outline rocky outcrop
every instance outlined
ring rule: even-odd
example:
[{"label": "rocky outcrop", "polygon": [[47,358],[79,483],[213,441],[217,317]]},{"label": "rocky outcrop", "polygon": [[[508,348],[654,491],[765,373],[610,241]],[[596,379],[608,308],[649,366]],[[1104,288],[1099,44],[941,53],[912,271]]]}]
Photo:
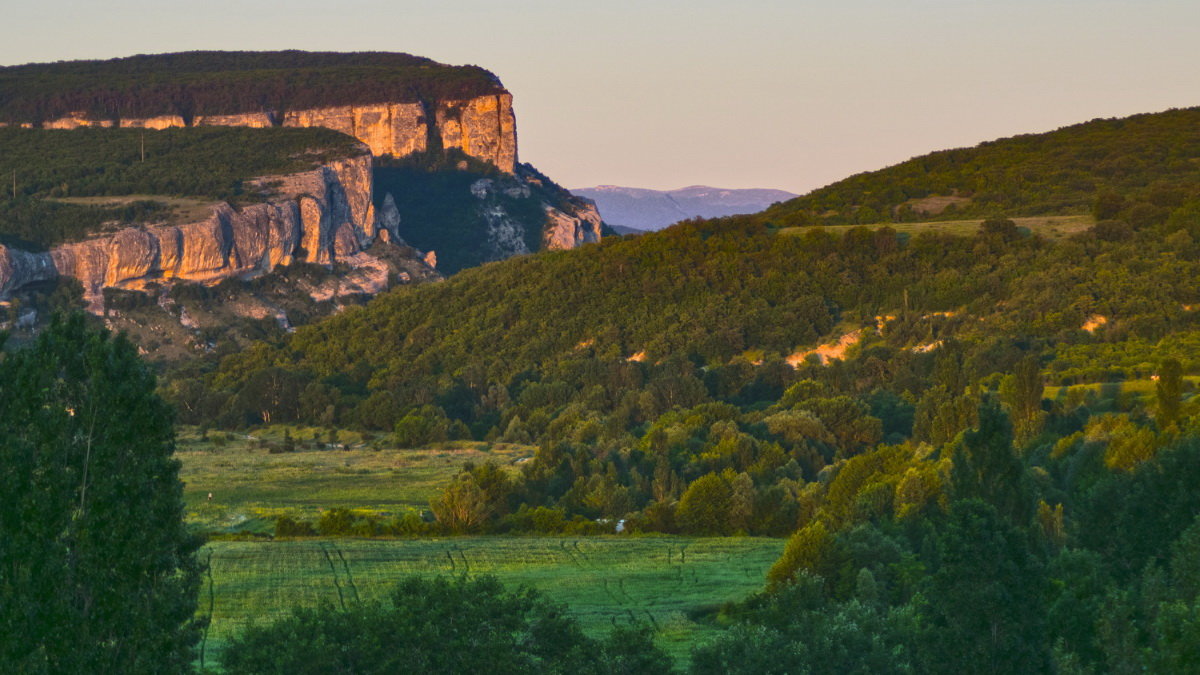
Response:
[{"label": "rocky outcrop", "polygon": [[543,247],[550,250],[561,250],[575,248],[584,244],[597,242],[601,239],[602,224],[601,217],[594,203],[589,200],[578,199],[569,213],[550,206],[546,205],[547,224],[543,232]]},{"label": "rocky outcrop", "polygon": [[12,291],[25,285],[42,281],[50,281],[58,276],[49,253],[32,253],[9,247],[0,244],[0,298],[7,298]]},{"label": "rocky outcrop", "polygon": [[[356,137],[370,148],[373,154],[400,157],[429,149],[432,142],[444,149],[458,148],[468,155],[493,164],[506,173],[514,173],[517,161],[516,125],[511,93],[499,93],[462,100],[441,101],[432,103],[378,103],[285,112],[281,115],[265,112],[225,115],[198,116],[189,122],[194,126],[297,127],[325,127]],[[142,119],[120,119],[119,127],[159,129],[186,126],[188,122],[178,114]],[[79,113],[43,123],[43,128],[70,129],[89,126],[112,127],[113,120],[93,120]]]},{"label": "rocky outcrop", "polygon": [[[49,280],[59,275],[74,277],[81,282],[91,310],[103,309],[103,288],[142,290],[149,284],[179,280],[211,284],[232,277],[251,278],[300,260],[327,265],[342,261],[354,268],[378,269],[377,261],[363,251],[385,230],[387,240],[398,242],[398,214],[392,213],[377,223],[372,202],[371,155],[364,153],[358,156],[339,160],[307,172],[258,179],[257,188],[270,190],[263,202],[237,209],[223,202],[214,207],[206,220],[183,224],[124,228],[112,234],[59,246],[47,253],[30,253],[10,248],[0,248],[0,296],[35,281]],[[378,291],[378,274],[371,274],[368,292]]]}]

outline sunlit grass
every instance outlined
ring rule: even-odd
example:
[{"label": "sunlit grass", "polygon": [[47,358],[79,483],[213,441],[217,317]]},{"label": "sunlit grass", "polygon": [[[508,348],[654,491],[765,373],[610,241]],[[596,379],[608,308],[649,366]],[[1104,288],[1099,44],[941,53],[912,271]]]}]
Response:
[{"label": "sunlit grass", "polygon": [[235,531],[272,532],[275,517],[282,515],[312,520],[327,508],[345,508],[391,516],[428,508],[429,501],[466,462],[492,462],[512,467],[520,459],[532,456],[533,447],[471,442],[454,442],[431,448],[401,449],[390,446],[383,435],[373,439],[358,432],[338,431],[335,439],[330,439],[329,430],[311,427],[287,427],[297,448],[295,452],[271,454],[266,446],[282,444],[285,426],[275,426],[246,433],[209,432],[204,440],[195,428],[180,430],[178,448],[188,522],[205,531]]},{"label": "sunlit grass", "polygon": [[[403,576],[494,574],[506,584],[523,584],[539,589],[556,602],[564,603],[590,635],[601,637],[614,625],[637,621],[654,626],[659,644],[678,660],[686,658],[692,647],[714,636],[720,628],[695,618],[692,614],[742,598],[762,587],[765,572],[781,553],[784,542],[777,539],[602,536],[598,537],[503,537],[498,536],[399,540],[324,539],[270,542],[212,542],[201,554],[211,560],[213,621],[206,644],[206,663],[210,664],[228,640],[250,622],[267,620],[287,613],[292,606],[331,603],[334,607],[380,597]],[[201,615],[209,612],[209,587],[201,591]]]}]

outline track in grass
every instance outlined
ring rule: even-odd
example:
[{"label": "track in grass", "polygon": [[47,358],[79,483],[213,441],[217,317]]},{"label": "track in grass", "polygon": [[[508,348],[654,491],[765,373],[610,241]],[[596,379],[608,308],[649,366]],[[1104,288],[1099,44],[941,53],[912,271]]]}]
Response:
[{"label": "track in grass", "polygon": [[[206,547],[211,554],[212,625],[206,639],[206,664],[216,661],[225,642],[249,623],[285,615],[294,605],[331,604],[335,607],[380,597],[400,579],[412,575],[494,575],[508,585],[524,584],[541,590],[555,601],[566,605],[591,635],[601,636],[614,625],[635,621],[649,623],[656,629],[659,643],[678,660],[685,659],[693,646],[712,635],[717,629],[691,620],[689,612],[742,598],[761,588],[767,568],[780,556],[784,541],[754,538],[612,537],[580,538],[471,537],[411,540],[322,539],[270,542],[215,542]],[[207,601],[200,610],[208,613]]]}]

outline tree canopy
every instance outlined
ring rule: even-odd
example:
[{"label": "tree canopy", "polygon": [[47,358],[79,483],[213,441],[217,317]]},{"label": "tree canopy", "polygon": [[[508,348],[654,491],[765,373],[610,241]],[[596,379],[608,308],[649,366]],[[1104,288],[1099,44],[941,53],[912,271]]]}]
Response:
[{"label": "tree canopy", "polygon": [[154,379],[126,339],[88,328],[80,315],[55,321],[30,347],[6,354],[0,364],[0,547],[0,671],[29,673],[94,672],[155,673],[190,671],[199,626],[195,616],[200,567],[195,554],[200,542],[184,527],[182,493],[174,451],[173,414],[154,392]]}]

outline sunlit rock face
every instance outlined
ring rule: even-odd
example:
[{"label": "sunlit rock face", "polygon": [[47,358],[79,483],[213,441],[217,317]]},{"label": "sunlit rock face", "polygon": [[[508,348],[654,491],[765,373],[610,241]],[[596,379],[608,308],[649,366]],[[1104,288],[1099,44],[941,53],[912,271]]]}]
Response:
[{"label": "sunlit rock face", "polygon": [[[372,198],[372,158],[383,156],[400,157],[436,149],[459,149],[468,156],[491,163],[507,175],[502,193],[510,198],[530,198],[530,187],[541,183],[518,168],[516,125],[510,93],[497,93],[461,100],[408,103],[388,102],[269,113],[198,116],[189,120],[173,114],[141,119],[96,120],[77,113],[41,124],[44,128],[69,129],[89,126],[158,129],[187,126],[324,127],[351,135],[363,142],[362,155],[329,163],[312,171],[260,178],[259,186],[270,191],[260,203],[238,208],[223,203],[213,206],[205,220],[182,224],[138,226],[59,246],[47,253],[32,253],[0,247],[0,299],[25,285],[63,275],[79,279],[92,312],[103,310],[103,289],[145,290],[149,285],[175,281],[214,284],[228,278],[251,278],[300,261],[329,266],[342,261],[355,269],[377,268],[364,251],[378,240],[403,247],[401,217],[390,194],[375,213]],[[471,190],[480,203],[486,259],[495,260],[526,253],[537,246],[539,227],[542,248],[558,250],[600,240],[602,224],[596,208],[586,200],[543,205],[544,222],[516,220],[493,198],[493,180],[483,180]]]},{"label": "sunlit rock face", "polygon": [[543,244],[546,249],[553,250],[573,249],[587,243],[600,241],[602,224],[600,215],[594,204],[589,201],[580,200],[582,204],[578,205],[569,213],[546,205],[547,224],[543,236]]},{"label": "sunlit rock face", "polygon": [[[379,265],[363,251],[374,242],[382,229],[376,218],[371,196],[371,155],[366,154],[335,161],[308,172],[260,178],[259,185],[272,187],[264,202],[237,209],[223,202],[214,206],[205,220],[183,224],[123,228],[115,233],[57,246],[47,253],[33,253],[0,246],[0,296],[28,284],[61,276],[75,277],[82,283],[86,299],[93,312],[103,310],[103,288],[142,290],[149,284],[178,280],[212,284],[228,278],[251,278],[299,261],[329,265],[337,262],[373,269]],[[395,214],[390,214],[383,227],[395,227]]]},{"label": "sunlit rock face", "polygon": [[[366,144],[374,155],[401,157],[429,149],[430,143],[438,143],[444,149],[458,148],[470,156],[493,164],[505,173],[514,173],[517,161],[516,124],[511,94],[499,93],[462,100],[439,101],[434,103],[384,103],[333,107],[285,112],[280,120],[265,112],[224,115],[197,116],[191,123],[196,126],[235,126],[261,128],[279,125],[287,127],[325,127],[353,136]],[[176,114],[143,119],[120,119],[120,127],[159,129],[185,126],[185,120]],[[43,123],[43,128],[70,129],[88,126],[111,127],[114,121],[89,119],[81,113]]]}]

